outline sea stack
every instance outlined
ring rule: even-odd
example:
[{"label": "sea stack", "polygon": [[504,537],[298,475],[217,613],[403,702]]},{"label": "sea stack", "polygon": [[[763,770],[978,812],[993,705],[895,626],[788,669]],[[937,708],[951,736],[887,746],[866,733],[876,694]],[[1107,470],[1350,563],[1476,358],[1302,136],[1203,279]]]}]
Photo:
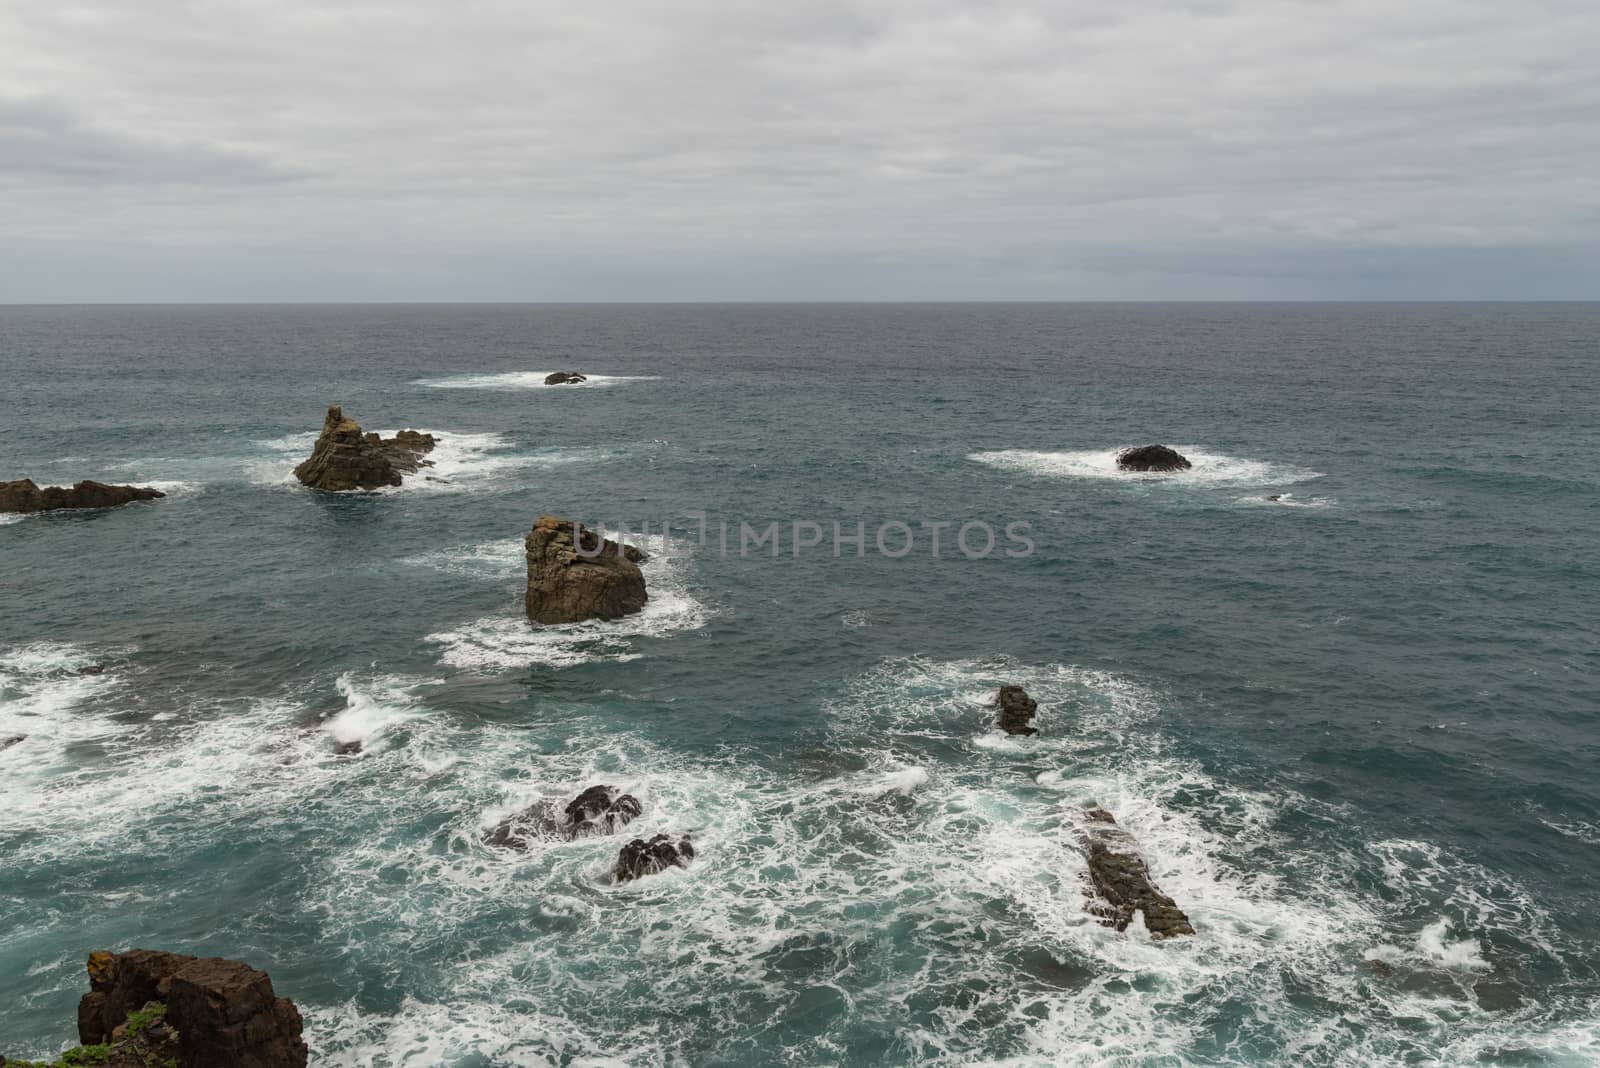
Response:
[{"label": "sea stack", "polygon": [[578,384],[587,380],[585,375],[576,372],[564,371],[549,373],[544,380],[544,385]]},{"label": "sea stack", "polygon": [[1126,930],[1136,912],[1142,914],[1146,928],[1156,939],[1196,933],[1189,919],[1172,898],[1157,888],[1132,836],[1118,827],[1112,814],[1103,808],[1094,808],[1084,812],[1086,826],[1080,837],[1093,893],[1089,911],[1098,917],[1101,923],[1121,931]]},{"label": "sea stack", "polygon": [[566,519],[542,514],[525,540],[528,573],[525,608],[530,619],[541,624],[561,624],[592,620],[614,620],[642,610],[648,600],[643,575],[628,549]]},{"label": "sea stack", "polygon": [[392,438],[384,439],[375,433],[365,433],[355,420],[345,417],[339,405],[328,407],[322,431],[309,458],[295,468],[295,476],[305,485],[328,491],[369,490],[401,485],[403,477],[433,463],[423,458],[436,444],[435,436],[412,430],[402,430]]},{"label": "sea stack", "polygon": [[1037,702],[1020,686],[1008,685],[1000,688],[995,702],[998,709],[997,726],[1010,735],[1033,735],[1039,732],[1030,724],[1037,710]]},{"label": "sea stack", "polygon": [[39,487],[30,479],[0,482],[0,512],[29,513],[55,510],[108,508],[132,502],[164,498],[165,494],[155,488],[106,484],[91,480],[83,480],[70,487]]},{"label": "sea stack", "polygon": [[1140,447],[1125,449],[1117,455],[1117,462],[1119,469],[1138,472],[1170,472],[1190,469],[1192,465],[1188,459],[1175,450],[1159,443]]},{"label": "sea stack", "polygon": [[613,869],[613,877],[616,882],[625,882],[647,875],[658,873],[672,867],[687,868],[695,853],[688,834],[676,835],[661,833],[647,840],[634,838],[622,848]]}]

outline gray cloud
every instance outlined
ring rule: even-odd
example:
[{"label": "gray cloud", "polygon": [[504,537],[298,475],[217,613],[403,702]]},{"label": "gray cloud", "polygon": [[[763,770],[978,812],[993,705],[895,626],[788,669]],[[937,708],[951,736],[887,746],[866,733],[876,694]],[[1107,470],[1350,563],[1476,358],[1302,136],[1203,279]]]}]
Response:
[{"label": "gray cloud", "polygon": [[[170,264],[160,281],[104,279],[93,293],[38,292],[38,281],[64,272],[0,271],[0,299],[249,299],[262,290],[314,299],[829,299],[1593,296],[1600,239],[1600,72],[1588,57],[1600,12],[1584,2],[1214,0],[1152,3],[911,0],[575,5],[469,0],[446,9],[417,0],[336,9],[302,0],[242,0],[197,10],[178,0],[0,6],[0,99],[53,102],[0,112],[0,242],[56,265],[101,255]],[[93,183],[116,186],[115,196],[85,196]]]}]

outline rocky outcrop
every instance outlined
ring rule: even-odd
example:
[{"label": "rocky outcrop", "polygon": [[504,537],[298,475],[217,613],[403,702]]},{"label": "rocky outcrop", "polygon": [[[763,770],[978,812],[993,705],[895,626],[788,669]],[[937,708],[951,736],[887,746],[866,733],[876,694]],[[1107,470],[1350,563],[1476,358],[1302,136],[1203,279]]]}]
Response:
[{"label": "rocky outcrop", "polygon": [[113,507],[133,502],[163,498],[166,494],[153,488],[128,485],[113,485],[85,479],[70,487],[39,487],[30,479],[0,482],[0,513],[28,513],[68,509],[93,509]]},{"label": "rocky outcrop", "polygon": [[0,752],[26,740],[26,735],[19,734],[8,736],[0,737]]},{"label": "rocky outcrop", "polygon": [[305,485],[328,491],[371,490],[402,484],[403,476],[433,464],[422,457],[437,445],[434,435],[404,429],[388,440],[375,433],[364,433],[357,421],[345,417],[339,405],[328,407],[323,428],[310,457],[295,468],[295,477]]},{"label": "rocky outcrop", "polygon": [[586,376],[580,373],[565,371],[558,371],[547,375],[544,381],[544,385],[577,384],[586,381]]},{"label": "rocky outcrop", "polygon": [[527,849],[536,837],[571,839],[616,833],[643,813],[642,805],[635,797],[609,785],[595,785],[586,789],[557,813],[554,803],[545,800],[503,820],[484,835],[488,844],[505,848]]},{"label": "rocky outcrop", "polygon": [[625,882],[674,867],[687,868],[695,853],[688,834],[674,835],[662,833],[647,840],[635,838],[622,847],[613,869],[613,877],[616,882]]},{"label": "rocky outcrop", "polygon": [[181,1068],[306,1068],[307,1054],[299,1012],[290,1000],[276,996],[267,974],[235,961],[150,950],[134,950],[119,954],[99,950],[89,956],[87,967],[91,989],[80,1001],[78,1012],[79,1040],[86,1046],[109,1045],[107,1057],[101,1062],[113,1068],[131,1068],[175,1063]]},{"label": "rocky outcrop", "polygon": [[642,610],[648,600],[642,572],[623,547],[567,520],[543,514],[525,540],[527,568],[526,610],[530,619],[543,624],[563,624],[593,619],[613,620]]},{"label": "rocky outcrop", "polygon": [[1084,814],[1087,825],[1080,836],[1092,890],[1089,910],[1105,925],[1120,931],[1126,930],[1136,912],[1142,914],[1147,931],[1158,938],[1195,934],[1193,926],[1174,900],[1155,886],[1135,840],[1117,826],[1111,812],[1095,807]]},{"label": "rocky outcrop", "polygon": [[1176,451],[1164,445],[1154,444],[1146,446],[1126,449],[1117,455],[1117,464],[1120,469],[1138,472],[1170,472],[1190,469],[1192,465],[1188,459]]},{"label": "rocky outcrop", "polygon": [[1033,735],[1039,732],[1029,724],[1036,713],[1037,704],[1021,686],[1005,685],[999,691],[995,703],[998,709],[997,726],[1010,735]]}]

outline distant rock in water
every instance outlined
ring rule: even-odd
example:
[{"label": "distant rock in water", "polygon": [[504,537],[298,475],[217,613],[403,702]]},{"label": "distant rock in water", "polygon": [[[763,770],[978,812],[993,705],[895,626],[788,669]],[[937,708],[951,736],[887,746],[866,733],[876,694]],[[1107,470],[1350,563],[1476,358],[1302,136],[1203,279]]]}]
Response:
[{"label": "distant rock in water", "polygon": [[672,835],[662,833],[647,840],[635,838],[622,847],[613,870],[613,876],[616,882],[625,882],[647,875],[658,873],[672,867],[687,868],[695,853],[688,835]]},{"label": "distant rock in water", "polygon": [[543,514],[525,540],[527,568],[526,610],[530,619],[543,624],[562,624],[594,619],[610,621],[642,610],[648,601],[643,574],[622,546],[566,519]]},{"label": "distant rock in water", "polygon": [[26,735],[19,734],[4,737],[0,737],[0,751],[3,751],[26,740]]},{"label": "distant rock in water", "polygon": [[403,429],[392,438],[384,439],[375,433],[364,433],[357,421],[345,417],[340,406],[329,406],[322,431],[309,458],[295,468],[295,476],[305,485],[328,491],[368,490],[401,485],[403,477],[433,463],[422,458],[437,445],[434,435]]},{"label": "distant rock in water", "polygon": [[581,383],[587,380],[585,375],[574,372],[558,371],[547,375],[544,381],[544,385],[575,384]]},{"label": "distant rock in water", "polygon": [[308,1061],[300,1014],[290,1000],[276,996],[267,974],[235,961],[148,950],[134,950],[120,954],[98,951],[90,955],[87,966],[91,989],[80,1001],[78,1012],[79,1041],[86,1046],[109,1044],[109,1055],[94,1061],[82,1060],[67,1063],[98,1063],[125,1068],[141,1065],[177,1064],[180,1068],[305,1068]]},{"label": "distant rock in water", "polygon": [[557,814],[553,802],[542,801],[521,812],[506,818],[485,834],[485,843],[498,847],[525,850],[538,838],[562,838],[567,840],[615,833],[643,813],[642,805],[636,798],[612,786],[597,785],[587,788]]},{"label": "distant rock in water", "polygon": [[999,710],[997,725],[1007,733],[1013,735],[1033,735],[1039,732],[1030,723],[1036,713],[1037,704],[1022,687],[1013,685],[1001,686],[995,702]]},{"label": "distant rock in water", "polygon": [[1154,444],[1124,450],[1117,455],[1117,464],[1120,469],[1139,472],[1170,472],[1190,469],[1192,465],[1188,459],[1176,451],[1163,445]]},{"label": "distant rock in water", "polygon": [[1118,828],[1111,813],[1095,807],[1084,814],[1091,825],[1082,832],[1081,840],[1095,899],[1088,908],[1105,925],[1120,931],[1126,930],[1136,912],[1142,913],[1147,931],[1159,938],[1195,934],[1194,928],[1175,901],[1157,888],[1132,836]]},{"label": "distant rock in water", "polygon": [[54,510],[107,508],[138,501],[158,499],[166,496],[155,488],[106,484],[91,480],[83,480],[70,487],[39,487],[30,479],[0,482],[0,513],[31,513]]}]

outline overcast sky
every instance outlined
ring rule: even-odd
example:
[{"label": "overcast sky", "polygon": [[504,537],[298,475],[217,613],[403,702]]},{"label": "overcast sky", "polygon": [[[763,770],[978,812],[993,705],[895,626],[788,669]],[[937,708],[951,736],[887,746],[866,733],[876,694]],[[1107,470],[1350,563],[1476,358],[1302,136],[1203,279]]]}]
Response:
[{"label": "overcast sky", "polygon": [[1600,298],[1600,5],[1594,0],[780,0],[565,0],[0,0],[0,301]]}]

